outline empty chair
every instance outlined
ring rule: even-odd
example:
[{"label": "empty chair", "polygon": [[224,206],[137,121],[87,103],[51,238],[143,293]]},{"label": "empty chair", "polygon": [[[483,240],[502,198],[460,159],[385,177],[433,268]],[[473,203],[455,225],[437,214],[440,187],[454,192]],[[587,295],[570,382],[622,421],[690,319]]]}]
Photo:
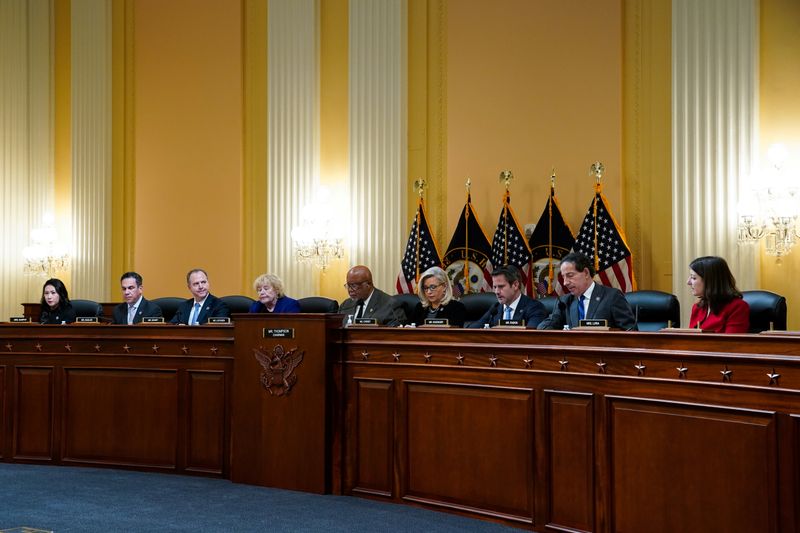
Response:
[{"label": "empty chair", "polygon": [[630,292],[624,294],[636,318],[639,331],[656,331],[668,327],[680,327],[680,305],[676,295],[656,290],[643,290]]},{"label": "empty chair", "polygon": [[151,302],[157,305],[161,308],[165,323],[166,322],[170,322],[176,313],[179,306],[182,303],[186,300],[185,298],[173,297],[162,297],[151,300]]},{"label": "empty chair", "polygon": [[75,313],[75,317],[95,317],[100,318],[103,314],[103,307],[100,303],[90,300],[78,299],[74,299],[70,301]]},{"label": "empty chair", "polygon": [[787,309],[785,297],[769,291],[760,290],[742,291],[743,298],[748,304],[750,308],[750,333],[756,333],[772,329],[777,330],[786,330],[787,324]]},{"label": "empty chair", "polygon": [[255,301],[255,300],[249,297],[240,295],[221,296],[220,300],[226,304],[229,309],[231,314],[238,313],[247,313]]},{"label": "empty chair", "polygon": [[337,301],[329,298],[317,296],[302,298],[298,299],[298,303],[300,307],[301,313],[335,313],[338,311],[339,305]]},{"label": "empty chair", "polygon": [[460,300],[466,309],[466,314],[465,327],[481,318],[491,306],[498,302],[496,295],[492,292],[484,293],[472,293],[462,296]]}]

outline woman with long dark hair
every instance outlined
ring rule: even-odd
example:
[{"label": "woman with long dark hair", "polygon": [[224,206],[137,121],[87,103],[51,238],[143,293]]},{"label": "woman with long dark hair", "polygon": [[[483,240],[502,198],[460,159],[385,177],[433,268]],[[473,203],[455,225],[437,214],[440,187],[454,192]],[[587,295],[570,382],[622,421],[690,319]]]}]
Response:
[{"label": "woman with long dark hair", "polygon": [[742,293],[737,289],[735,280],[724,258],[713,256],[705,256],[696,259],[690,263],[690,273],[687,283],[698,300],[693,306],[690,319],[689,327],[717,333],[747,333],[749,329],[749,306],[742,298]]},{"label": "woman with long dark hair", "polygon": [[47,280],[44,284],[42,292],[40,319],[40,324],[62,324],[75,322],[76,314],[70,302],[67,289],[62,281],[55,278]]}]

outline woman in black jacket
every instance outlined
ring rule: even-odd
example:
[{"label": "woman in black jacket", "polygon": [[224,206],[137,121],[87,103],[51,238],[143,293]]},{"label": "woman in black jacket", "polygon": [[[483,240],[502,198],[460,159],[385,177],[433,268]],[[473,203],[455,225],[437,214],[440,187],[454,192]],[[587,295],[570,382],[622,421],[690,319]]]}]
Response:
[{"label": "woman in black jacket", "polygon": [[425,325],[425,319],[448,319],[449,326],[463,327],[466,316],[465,306],[460,302],[453,299],[452,287],[446,272],[438,267],[431,267],[421,275],[417,289],[420,301],[415,308],[410,321],[418,326]]},{"label": "woman in black jacket", "polygon": [[46,281],[43,287],[41,303],[40,324],[62,324],[75,322],[76,314],[69,300],[67,289],[61,280],[53,278]]}]

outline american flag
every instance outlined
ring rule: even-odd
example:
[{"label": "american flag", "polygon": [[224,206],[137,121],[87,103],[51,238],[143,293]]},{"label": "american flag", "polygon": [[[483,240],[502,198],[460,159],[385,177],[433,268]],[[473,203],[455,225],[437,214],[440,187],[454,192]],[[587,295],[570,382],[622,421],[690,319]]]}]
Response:
[{"label": "american flag", "polygon": [[440,256],[432,234],[428,225],[421,197],[418,202],[418,208],[411,229],[404,256],[401,262],[401,268],[396,281],[397,294],[415,294],[419,275],[429,268],[435,266],[441,266]]},{"label": "american flag", "polygon": [[595,269],[603,285],[619,288],[622,292],[628,292],[636,290],[631,251],[626,242],[622,231],[607,207],[607,200],[600,190],[598,185],[594,198],[583,221],[576,240],[574,250],[584,254],[595,262]]},{"label": "american flag", "polygon": [[517,221],[510,204],[510,194],[507,190],[504,195],[503,203],[497,227],[492,242],[491,262],[493,269],[505,265],[513,265],[519,268],[523,275],[523,292],[529,295],[534,293],[529,275],[531,254],[526,238]]}]

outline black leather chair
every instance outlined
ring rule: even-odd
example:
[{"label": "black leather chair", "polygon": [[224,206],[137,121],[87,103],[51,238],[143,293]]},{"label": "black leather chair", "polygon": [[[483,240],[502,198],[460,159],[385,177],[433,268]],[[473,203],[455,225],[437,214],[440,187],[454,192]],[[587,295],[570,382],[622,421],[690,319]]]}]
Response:
[{"label": "black leather chair", "polygon": [[756,333],[772,329],[777,330],[786,330],[787,326],[787,309],[785,297],[769,291],[759,290],[754,290],[750,291],[743,291],[743,298],[748,304],[750,308],[750,328],[749,332]]},{"label": "black leather chair", "polygon": [[637,319],[638,331],[656,331],[668,327],[680,327],[680,304],[676,296],[665,292],[653,290],[632,291],[624,295]]},{"label": "black leather chair", "polygon": [[402,307],[406,317],[406,323],[409,323],[416,305],[420,302],[419,296],[415,294],[397,294],[392,296],[396,306]]},{"label": "black leather chair", "polygon": [[103,306],[99,303],[91,300],[79,299],[74,299],[70,301],[77,317],[95,317],[100,318],[103,314]]},{"label": "black leather chair", "polygon": [[543,304],[547,312],[548,316],[552,313],[557,301],[558,301],[558,297],[554,296],[548,296],[543,298],[538,299],[539,302]]},{"label": "black leather chair", "polygon": [[487,292],[483,293],[472,293],[462,296],[460,300],[466,309],[466,314],[465,327],[481,318],[491,306],[497,303],[497,296],[492,292]]},{"label": "black leather chair", "polygon": [[249,297],[240,295],[230,295],[221,297],[220,298],[227,306],[229,309],[231,314],[238,313],[247,313],[255,301],[255,300]]},{"label": "black leather chair", "polygon": [[163,297],[150,300],[161,308],[165,323],[166,322],[170,322],[176,313],[179,306],[182,303],[186,300],[185,298],[173,297]]},{"label": "black leather chair", "polygon": [[298,303],[300,307],[301,313],[337,313],[340,304],[335,300],[325,297],[313,296],[315,297],[298,298]]}]

